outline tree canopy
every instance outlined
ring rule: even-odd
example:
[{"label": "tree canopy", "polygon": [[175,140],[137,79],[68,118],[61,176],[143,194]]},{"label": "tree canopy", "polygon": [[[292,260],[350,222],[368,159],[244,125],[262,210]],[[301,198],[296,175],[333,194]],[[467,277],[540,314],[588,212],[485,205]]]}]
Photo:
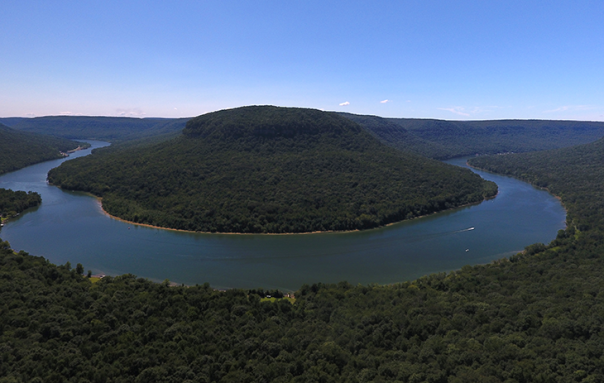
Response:
[{"label": "tree canopy", "polygon": [[37,192],[13,191],[9,189],[0,188],[0,216],[2,221],[22,212],[28,208],[38,206],[41,202],[41,197]]},{"label": "tree canopy", "polygon": [[366,229],[466,204],[478,202],[496,193],[496,186],[467,170],[389,148],[372,137],[357,124],[336,114],[309,109],[256,106],[209,113],[190,120],[180,137],[164,142],[118,149],[97,150],[93,155],[66,162],[49,173],[49,180],[62,188],[90,192],[103,198],[103,207],[108,213],[130,221],[185,230],[212,232],[276,233]]},{"label": "tree canopy", "polygon": [[364,382],[600,382],[604,379],[604,207],[604,139],[591,144],[543,152],[472,158],[473,165],[526,179],[559,195],[568,211],[568,225],[550,244],[532,244],[521,253],[486,265],[468,266],[454,272],[429,275],[416,280],[388,286],[353,286],[347,283],[303,285],[295,294],[295,299],[262,299],[267,293],[263,289],[215,291],[208,284],[193,286],[171,286],[168,281],[156,283],[130,275],[103,278],[97,284],[82,275],[83,265],[52,265],[43,258],[12,250],[7,242],[0,241],[0,379],[4,382],[90,382],[107,383],[134,382]]}]

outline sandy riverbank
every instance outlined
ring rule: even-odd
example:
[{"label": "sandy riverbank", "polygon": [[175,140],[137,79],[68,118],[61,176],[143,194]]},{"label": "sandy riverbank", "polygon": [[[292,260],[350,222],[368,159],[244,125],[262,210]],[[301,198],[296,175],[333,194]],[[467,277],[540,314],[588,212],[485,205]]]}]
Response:
[{"label": "sandy riverbank", "polygon": [[495,198],[499,194],[499,190],[496,195],[486,198],[481,201],[462,205],[428,214],[415,217],[395,222],[369,229],[362,230],[356,229],[357,230],[329,231],[298,232],[278,233],[249,233],[227,232],[210,232],[194,231],[179,229],[164,227],[141,223],[132,222],[110,214],[103,209],[102,204],[102,198],[87,193],[96,199],[103,214],[118,221],[137,226],[141,226],[151,228],[165,230],[188,233],[209,234],[232,235],[298,235],[321,234],[340,234],[353,233],[363,231],[376,230],[409,221],[456,209],[477,205],[487,200]]}]

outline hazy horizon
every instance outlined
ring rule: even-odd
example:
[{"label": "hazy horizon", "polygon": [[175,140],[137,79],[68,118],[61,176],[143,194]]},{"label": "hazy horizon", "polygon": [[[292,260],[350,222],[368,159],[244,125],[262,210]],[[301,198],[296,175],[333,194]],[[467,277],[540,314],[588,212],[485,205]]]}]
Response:
[{"label": "hazy horizon", "polygon": [[594,0],[575,3],[556,1],[546,3],[514,1],[404,2],[320,2],[288,3],[276,1],[252,2],[207,2],[149,3],[142,1],[109,1],[100,3],[46,2],[5,2],[0,7],[4,21],[0,44],[4,59],[0,61],[0,117],[32,117],[62,115],[175,118],[196,116],[213,111],[248,105],[270,105],[311,108],[386,117],[461,120],[522,119],[604,121],[604,49],[604,25],[601,21],[602,3]]}]

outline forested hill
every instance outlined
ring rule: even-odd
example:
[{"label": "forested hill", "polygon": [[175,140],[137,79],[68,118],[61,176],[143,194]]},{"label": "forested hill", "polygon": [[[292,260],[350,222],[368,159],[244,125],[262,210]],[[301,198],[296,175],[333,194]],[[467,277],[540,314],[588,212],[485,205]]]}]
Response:
[{"label": "forested hill", "polygon": [[17,131],[4,125],[0,124],[0,174],[16,170],[35,163],[53,159],[62,158],[61,152],[66,152],[76,148],[80,145],[85,146],[88,145],[65,139]]},{"label": "forested hill", "polygon": [[[338,113],[359,124],[382,142],[401,150],[432,158],[441,159],[477,154],[492,154],[508,152],[525,152],[565,147],[592,142],[604,136],[604,122],[532,120],[453,121],[428,119],[386,118],[373,116]],[[114,143],[152,137],[176,135],[184,128],[189,118],[178,119],[72,116],[49,116],[33,118],[0,118],[0,122],[14,129],[72,139],[93,139],[113,142]]]},{"label": "forested hill", "polygon": [[389,148],[372,137],[357,124],[336,114],[309,109],[252,106],[210,113],[190,120],[180,137],[164,142],[123,149],[98,150],[93,155],[67,162],[49,173],[49,181],[66,189],[86,191],[102,197],[104,209],[111,214],[130,221],[172,228],[212,232],[274,233],[366,229],[461,205],[480,201],[496,193],[496,186],[469,171]]},{"label": "forested hill", "polygon": [[534,120],[453,121],[424,119],[387,118],[348,114],[342,115],[360,124],[381,141],[398,149],[415,153],[433,158],[442,159],[475,154],[491,154],[511,152],[528,152],[566,147],[593,142],[604,136],[604,122],[568,121]]},{"label": "forested hill", "polygon": [[154,118],[101,117],[77,116],[49,116],[33,118],[10,118],[0,119],[0,121],[15,129],[23,131],[43,134],[72,139],[89,139],[114,142],[137,139],[180,132],[184,127],[189,118],[172,119]]},{"label": "forested hill", "polygon": [[423,139],[407,130],[399,124],[382,117],[363,115],[357,115],[346,113],[341,113],[341,115],[357,123],[378,139],[385,144],[405,152],[409,152],[432,158],[451,158],[456,156],[460,151],[456,148],[450,148],[447,144],[436,143]]}]

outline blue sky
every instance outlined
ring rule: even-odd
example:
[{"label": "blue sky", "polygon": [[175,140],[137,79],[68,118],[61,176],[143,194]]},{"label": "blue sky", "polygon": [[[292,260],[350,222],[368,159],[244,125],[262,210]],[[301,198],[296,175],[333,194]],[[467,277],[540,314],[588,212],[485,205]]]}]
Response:
[{"label": "blue sky", "polygon": [[0,0],[0,117],[57,115],[61,114],[148,117],[187,117],[225,108],[263,104],[304,107],[392,117],[459,119],[463,120],[517,118],[592,120],[604,121],[604,1],[586,1],[309,1],[264,0],[248,1],[26,1]]}]

